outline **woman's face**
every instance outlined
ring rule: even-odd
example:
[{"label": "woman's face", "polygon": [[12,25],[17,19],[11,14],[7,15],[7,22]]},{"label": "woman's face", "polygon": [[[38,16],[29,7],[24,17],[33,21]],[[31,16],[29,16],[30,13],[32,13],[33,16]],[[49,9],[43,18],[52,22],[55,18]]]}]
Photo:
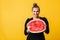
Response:
[{"label": "woman's face", "polygon": [[38,17],[40,12],[38,8],[34,8],[32,9],[33,15],[34,17]]}]

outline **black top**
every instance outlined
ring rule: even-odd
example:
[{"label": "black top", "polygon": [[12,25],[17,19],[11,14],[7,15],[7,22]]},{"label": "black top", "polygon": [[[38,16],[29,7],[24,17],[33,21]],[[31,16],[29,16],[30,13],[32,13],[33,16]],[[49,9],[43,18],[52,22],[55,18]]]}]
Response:
[{"label": "black top", "polygon": [[[39,33],[27,33],[26,29],[27,31],[27,23],[31,20],[33,20],[33,18],[28,18],[25,23],[24,28],[24,34],[27,35],[28,35],[26,40],[45,40],[44,33],[43,32]],[[47,26],[46,25],[46,30],[44,32],[48,34],[49,32],[49,25],[47,19],[44,17],[40,17],[40,19],[41,19],[45,22]]]}]

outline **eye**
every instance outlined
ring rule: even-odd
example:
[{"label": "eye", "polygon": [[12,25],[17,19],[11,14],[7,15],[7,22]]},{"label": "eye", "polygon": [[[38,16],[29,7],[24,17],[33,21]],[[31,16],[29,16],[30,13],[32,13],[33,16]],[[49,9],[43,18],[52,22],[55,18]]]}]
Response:
[{"label": "eye", "polygon": [[33,12],[35,12],[34,10]]},{"label": "eye", "polygon": [[39,12],[38,10],[37,12]]}]

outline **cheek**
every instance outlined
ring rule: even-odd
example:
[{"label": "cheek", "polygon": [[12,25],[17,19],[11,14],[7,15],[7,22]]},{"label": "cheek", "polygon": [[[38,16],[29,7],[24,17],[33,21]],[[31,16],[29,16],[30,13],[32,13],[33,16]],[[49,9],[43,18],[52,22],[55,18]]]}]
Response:
[{"label": "cheek", "polygon": [[39,13],[40,12],[37,12],[37,16]]},{"label": "cheek", "polygon": [[35,15],[35,12],[33,12],[33,15]]}]

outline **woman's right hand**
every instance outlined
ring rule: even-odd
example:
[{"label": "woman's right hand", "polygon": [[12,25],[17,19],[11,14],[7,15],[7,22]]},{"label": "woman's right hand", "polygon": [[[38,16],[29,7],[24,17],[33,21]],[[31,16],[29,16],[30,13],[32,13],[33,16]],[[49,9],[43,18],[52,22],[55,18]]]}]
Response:
[{"label": "woman's right hand", "polygon": [[27,27],[27,33],[31,32],[29,30],[30,27]]},{"label": "woman's right hand", "polygon": [[27,28],[27,33],[29,33],[29,30]]}]

